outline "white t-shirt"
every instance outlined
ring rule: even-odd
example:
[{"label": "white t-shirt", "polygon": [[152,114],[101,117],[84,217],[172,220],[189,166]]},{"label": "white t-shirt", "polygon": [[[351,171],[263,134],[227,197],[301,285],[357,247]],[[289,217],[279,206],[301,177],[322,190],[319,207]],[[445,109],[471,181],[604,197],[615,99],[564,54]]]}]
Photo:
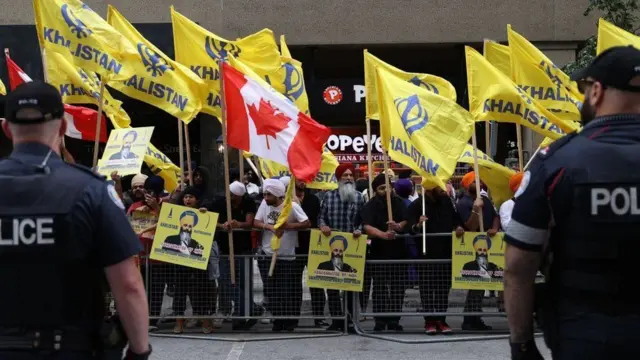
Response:
[{"label": "white t-shirt", "polygon": [[512,199],[509,199],[509,200],[505,202],[500,206],[499,215],[501,223],[502,229],[504,231],[506,231],[509,223],[511,220],[511,216],[515,203]]},{"label": "white t-shirt", "polygon": [[[280,248],[278,251],[278,258],[283,258],[288,257],[287,260],[294,259],[295,249],[298,245],[298,230],[285,230],[281,240]],[[269,225],[275,225],[284,207],[284,203],[277,207],[270,206],[263,200],[256,213],[255,220],[261,221]],[[295,223],[307,221],[309,219],[298,203],[292,203],[292,210],[287,221],[290,223]],[[273,251],[271,247],[271,239],[274,234],[270,231],[265,230],[262,234],[262,248],[265,254],[272,255]]]}]

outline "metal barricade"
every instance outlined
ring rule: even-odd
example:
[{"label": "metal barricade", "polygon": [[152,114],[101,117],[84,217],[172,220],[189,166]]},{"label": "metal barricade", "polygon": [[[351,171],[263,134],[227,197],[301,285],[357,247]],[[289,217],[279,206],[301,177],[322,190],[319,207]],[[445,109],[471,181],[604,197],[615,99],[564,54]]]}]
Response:
[{"label": "metal barricade", "polygon": [[[450,254],[448,259],[425,259],[421,254],[417,254],[419,258],[399,260],[367,260],[365,272],[365,287],[362,293],[353,293],[356,300],[352,303],[360,305],[355,311],[354,321],[356,332],[362,336],[404,343],[426,343],[500,339],[507,338],[505,320],[503,330],[486,331],[481,335],[462,335],[429,337],[425,335],[418,339],[408,339],[408,336],[398,337],[397,325],[407,327],[400,334],[415,333],[416,323],[415,319],[402,321],[402,318],[424,317],[424,322],[418,320],[420,333],[424,334],[424,326],[427,321],[434,323],[438,321],[445,321],[445,317],[506,317],[501,294],[494,291],[472,290],[451,290],[452,279]],[[427,241],[451,241],[451,233],[427,234]],[[406,238],[414,238],[414,241],[422,241],[422,234],[413,236],[398,236]],[[374,322],[366,324],[361,320],[365,318],[374,318]]]},{"label": "metal barricade", "polygon": [[[149,302],[150,322],[159,329],[151,332],[150,336],[188,338],[230,341],[249,341],[276,340],[339,336],[346,333],[346,326],[344,332],[330,331],[315,326],[315,321],[346,322],[346,297],[327,296],[325,289],[310,289],[306,283],[306,267],[308,255],[297,255],[285,257],[278,257],[272,278],[268,276],[271,256],[258,254],[246,255],[235,255],[235,285],[231,281],[229,256],[215,256],[213,252],[206,271],[157,261],[147,258],[141,259],[140,270],[144,280]],[[179,319],[184,321],[184,331],[176,334],[173,329]],[[270,332],[269,336],[254,336],[258,333]],[[214,328],[204,331],[209,321]],[[205,325],[200,332],[200,323]]]}]

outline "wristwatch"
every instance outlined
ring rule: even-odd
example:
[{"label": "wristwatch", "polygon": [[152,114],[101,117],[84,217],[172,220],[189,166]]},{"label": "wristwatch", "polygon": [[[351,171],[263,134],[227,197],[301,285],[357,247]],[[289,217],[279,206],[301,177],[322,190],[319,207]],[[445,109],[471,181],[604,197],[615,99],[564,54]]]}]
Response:
[{"label": "wristwatch", "polygon": [[152,348],[150,343],[148,350],[144,353],[140,354],[134,353],[129,347],[127,350],[124,360],[147,360],[152,352]]}]

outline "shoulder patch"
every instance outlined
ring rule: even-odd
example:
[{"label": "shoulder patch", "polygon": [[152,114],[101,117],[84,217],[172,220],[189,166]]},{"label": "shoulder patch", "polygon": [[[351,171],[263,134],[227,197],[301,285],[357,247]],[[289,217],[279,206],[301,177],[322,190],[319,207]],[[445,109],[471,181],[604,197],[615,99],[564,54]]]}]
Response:
[{"label": "shoulder patch", "polygon": [[530,171],[526,171],[523,175],[520,185],[516,192],[514,196],[516,199],[521,195],[523,194],[527,187],[530,181],[531,174]]},{"label": "shoulder patch", "polygon": [[106,181],[106,176],[99,174],[95,172],[90,168],[82,165],[76,164],[66,164],[68,165],[83,172],[91,175],[95,178],[104,181]]},{"label": "shoulder patch", "polygon": [[558,139],[546,147],[537,152],[540,159],[546,159],[561,148],[570,142],[574,137],[578,135],[576,131],[569,133],[562,137]]},{"label": "shoulder patch", "polygon": [[123,210],[125,209],[125,207],[117,192],[112,184],[108,184],[107,187],[107,191],[109,196],[116,206],[117,206]]}]

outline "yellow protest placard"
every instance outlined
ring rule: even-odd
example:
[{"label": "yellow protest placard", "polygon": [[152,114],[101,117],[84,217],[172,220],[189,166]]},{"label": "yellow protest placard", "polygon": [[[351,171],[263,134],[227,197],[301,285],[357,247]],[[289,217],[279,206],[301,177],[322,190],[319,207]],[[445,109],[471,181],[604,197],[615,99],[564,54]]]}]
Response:
[{"label": "yellow protest placard", "polygon": [[138,128],[131,128],[115,129],[111,131],[105,150],[98,164],[98,173],[108,176],[114,171],[117,171],[122,176],[130,175],[139,173],[153,132],[154,127],[142,127]]},{"label": "yellow protest placard", "polygon": [[481,290],[503,290],[504,251],[507,245],[503,241],[504,233],[498,233],[494,236],[490,238],[485,233],[465,232],[464,236],[459,238],[452,234],[452,289],[458,289]]},{"label": "yellow protest placard", "polygon": [[218,213],[208,212],[203,213],[195,209],[182,206],[164,203],[161,210],[150,256],[151,259],[193,268],[206,270],[214,237],[218,217]]},{"label": "yellow protest placard", "polygon": [[[152,213],[148,211],[143,211],[142,207],[131,212],[129,216],[129,221],[135,233],[138,234],[156,224],[157,220],[156,216]],[[154,231],[148,231],[141,235],[144,238],[152,239]]]},{"label": "yellow protest placard", "polygon": [[360,292],[363,288],[367,241],[365,236],[354,239],[352,233],[332,232],[330,236],[325,236],[318,230],[311,230],[308,264],[308,276],[307,283],[309,287]]}]

